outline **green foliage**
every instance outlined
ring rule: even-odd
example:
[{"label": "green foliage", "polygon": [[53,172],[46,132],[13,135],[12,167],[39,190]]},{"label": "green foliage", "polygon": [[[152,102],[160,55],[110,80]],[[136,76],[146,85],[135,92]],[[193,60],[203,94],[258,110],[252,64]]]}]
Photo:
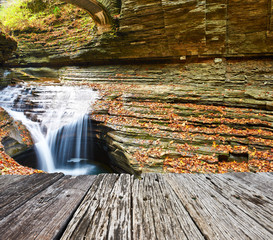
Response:
[{"label": "green foliage", "polygon": [[[18,0],[18,2],[8,8],[0,10],[0,20],[3,24],[0,23],[0,31],[5,32],[9,35],[13,36],[19,44],[19,48],[31,48],[36,42],[39,47],[42,45],[48,47],[59,45],[72,46],[66,51],[71,51],[71,49],[77,49],[78,45],[83,42],[87,42],[93,40],[94,26],[95,25],[90,16],[87,12],[73,5],[64,3],[58,0]],[[42,4],[46,1],[47,4]]]},{"label": "green foliage", "polygon": [[58,18],[62,15],[60,15],[61,11],[59,7],[57,6],[53,9],[53,13],[57,19]]},{"label": "green foliage", "polygon": [[17,30],[22,31],[30,29],[38,29],[42,30],[48,27],[50,21],[54,21],[61,16],[62,9],[59,7],[64,5],[56,0],[18,0],[5,8],[0,8],[0,21],[5,28],[6,31],[15,31]]},{"label": "green foliage", "polygon": [[71,24],[76,20],[74,19],[80,18],[84,20],[88,23],[92,21],[89,15],[83,10],[81,10],[74,6],[70,4],[66,4],[58,0],[17,0],[12,4],[8,7],[4,8],[0,8],[0,25],[2,22],[2,27],[0,26],[0,28],[8,33],[17,31],[40,30],[47,30],[51,26],[56,26],[62,24],[62,22],[71,22]]},{"label": "green foliage", "polygon": [[[2,22],[3,26],[7,28],[10,31],[19,30],[23,30],[30,27],[37,27],[41,25],[42,24],[39,20],[39,16],[40,17],[42,12],[38,10],[38,6],[39,5],[35,6],[35,1],[37,4],[37,0],[31,1],[33,0],[18,0],[9,6],[5,8],[1,8],[0,13],[0,21]],[[40,0],[41,3],[42,0]]]},{"label": "green foliage", "polygon": [[13,4],[6,8],[1,8],[0,15],[0,20],[2,23],[4,27],[10,26],[8,27],[11,29],[15,29],[13,28],[21,27],[26,22],[28,18],[30,13],[26,10],[27,4],[25,1],[19,1],[15,3],[17,4]]}]

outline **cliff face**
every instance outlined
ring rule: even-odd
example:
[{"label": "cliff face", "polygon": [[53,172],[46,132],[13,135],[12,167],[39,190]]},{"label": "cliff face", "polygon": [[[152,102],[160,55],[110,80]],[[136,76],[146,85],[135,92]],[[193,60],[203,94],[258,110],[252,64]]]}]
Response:
[{"label": "cliff face", "polygon": [[[99,91],[100,98],[92,108],[91,118],[93,123],[89,136],[94,140],[94,151],[97,156],[102,152],[107,153],[107,158],[104,154],[99,159],[107,160],[115,170],[128,173],[151,172],[204,173],[222,173],[234,171],[273,171],[273,74],[273,61],[269,59],[254,60],[236,59],[221,60],[217,58],[213,60],[205,59],[199,62],[171,64],[114,65],[82,67],[67,67],[61,68],[57,71],[44,68],[14,68],[14,78],[26,81],[36,79],[43,82],[46,76],[53,82],[62,82],[59,84],[77,85],[91,88]],[[4,139],[5,150],[10,152],[10,141],[16,148],[16,141],[9,139]],[[40,107],[38,112],[33,111],[30,116],[36,120],[43,111]],[[35,108],[36,104],[29,99],[29,103]],[[14,140],[18,139],[10,135]]]},{"label": "cliff face", "polygon": [[0,31],[0,65],[1,65],[10,57],[12,52],[16,50],[17,46],[17,44],[14,40],[9,37],[8,37]]},{"label": "cliff face", "polygon": [[124,0],[122,6],[120,22],[120,27],[116,37],[109,38],[103,37],[98,41],[94,42],[86,53],[85,57],[89,59],[94,57],[89,55],[90,51],[96,52],[99,56],[109,58],[162,58],[169,57],[178,59],[187,55],[193,55],[201,57],[214,56],[218,55],[223,57],[238,56],[273,55],[273,16],[272,18],[273,7],[272,0],[262,0],[258,1],[248,0],[244,1],[232,0],[228,1],[222,0],[209,0],[205,1],[197,0]]},{"label": "cliff face", "polygon": [[[257,1],[251,0],[242,1],[234,0],[209,0],[205,1],[195,0],[122,0],[121,15],[117,15],[119,26],[117,31],[92,37],[85,29],[86,36],[72,46],[72,50],[60,43],[64,39],[70,38],[71,34],[63,34],[57,37],[59,42],[52,46],[48,44],[42,34],[37,33],[34,40],[23,39],[20,47],[20,33],[19,37],[19,58],[13,60],[13,65],[23,65],[72,64],[84,62],[98,62],[107,60],[140,59],[168,59],[184,60],[186,56],[209,57],[219,56],[224,57],[259,56],[273,55],[273,7],[272,0],[261,0]],[[59,31],[59,27],[65,25],[64,23],[57,27],[50,27],[49,35]],[[73,36],[78,36],[77,31]],[[78,30],[82,30],[79,25]]]},{"label": "cliff face", "polygon": [[96,66],[84,68],[74,67],[66,67],[60,71],[60,78],[66,81],[84,84],[100,91],[101,99],[95,103],[91,117],[96,123],[93,128],[96,141],[106,149],[112,165],[127,172],[149,172],[206,173],[213,172],[224,173],[230,171],[273,171],[273,118],[272,114],[273,106],[273,60],[228,60],[220,62],[205,60],[195,63],[169,64],[106,66]]}]

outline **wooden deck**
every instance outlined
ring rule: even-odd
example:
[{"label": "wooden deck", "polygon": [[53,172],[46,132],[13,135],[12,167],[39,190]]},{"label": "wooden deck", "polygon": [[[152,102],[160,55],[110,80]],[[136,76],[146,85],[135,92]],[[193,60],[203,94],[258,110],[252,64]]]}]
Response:
[{"label": "wooden deck", "polygon": [[141,179],[136,179],[132,176],[125,174],[106,174],[95,176],[86,176],[72,177],[59,174],[40,174],[28,176],[0,176],[0,239],[10,240],[55,239],[145,239],[167,239],[171,240],[180,239],[256,239],[273,239],[273,173],[232,173],[220,175],[160,174],[144,174]]}]

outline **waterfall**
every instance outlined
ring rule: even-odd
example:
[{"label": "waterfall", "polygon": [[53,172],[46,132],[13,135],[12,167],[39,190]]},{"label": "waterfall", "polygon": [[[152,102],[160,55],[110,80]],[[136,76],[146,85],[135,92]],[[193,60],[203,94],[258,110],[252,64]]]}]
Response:
[{"label": "waterfall", "polygon": [[52,132],[48,135],[47,142],[52,154],[52,159],[58,159],[54,162],[55,164],[55,168],[65,173],[75,175],[84,174],[90,170],[88,164],[85,163],[89,160],[92,144],[88,142],[88,130],[91,127],[89,117],[87,114],[78,119],[78,120],[62,127]]},{"label": "waterfall", "polygon": [[90,164],[90,157],[92,154],[92,145],[88,136],[88,131],[92,127],[87,113],[89,112],[92,105],[98,97],[98,93],[88,88],[72,86],[37,86],[19,85],[17,86],[9,86],[0,92],[0,106],[4,108],[15,120],[19,120],[27,127],[31,134],[35,144],[35,148],[39,162],[39,168],[48,172],[63,172],[66,174],[77,175],[90,173],[96,166]]}]

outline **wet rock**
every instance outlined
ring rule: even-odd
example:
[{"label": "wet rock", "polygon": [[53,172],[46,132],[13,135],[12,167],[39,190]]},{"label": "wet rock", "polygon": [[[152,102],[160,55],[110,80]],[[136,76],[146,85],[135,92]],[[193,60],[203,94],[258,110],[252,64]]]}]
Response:
[{"label": "wet rock", "polygon": [[27,145],[20,143],[15,139],[10,137],[4,137],[1,142],[4,147],[5,151],[8,155],[13,156],[20,153],[24,152],[28,147]]},{"label": "wet rock", "polygon": [[[264,164],[260,169],[270,169],[273,154],[269,151],[272,147],[273,121],[270,111],[266,110],[265,99],[272,103],[272,89],[260,83],[261,75],[273,76],[272,60],[225,61],[216,65],[213,60],[202,62],[166,65],[116,66],[100,66],[85,68],[66,68],[61,74],[63,80],[79,82],[78,79],[83,79],[93,87],[101,92],[101,99],[96,103],[91,118],[97,121],[101,130],[96,136],[108,150],[107,151],[117,166],[132,172],[161,172],[166,171],[183,172],[227,172],[231,167],[235,171],[249,171],[248,166],[258,166]],[[243,163],[236,162],[242,156]],[[251,67],[256,71],[249,73]],[[200,167],[193,167],[196,162]]]},{"label": "wet rock", "polygon": [[22,153],[33,145],[31,138],[31,137],[28,131],[20,122],[16,122],[10,117],[6,111],[1,108],[0,109],[1,133],[0,137],[0,141],[5,151],[8,155],[13,156]]},{"label": "wet rock", "polygon": [[[12,158],[10,156],[14,157],[19,156],[22,154],[26,154],[30,150],[33,145],[30,134],[23,125],[19,122],[15,122],[7,113],[7,112],[0,108],[0,157],[1,162],[0,167],[2,174],[31,174],[40,172],[42,171],[32,169],[27,167],[24,167],[20,165]],[[37,167],[37,165],[34,166],[36,160],[32,162],[32,159],[28,157],[27,159],[28,163],[24,162],[25,166],[30,166]],[[32,156],[34,156],[32,150]]]},{"label": "wet rock", "polygon": [[13,72],[6,68],[0,68],[0,89],[2,89],[7,86],[11,83],[13,82],[14,78]]},{"label": "wet rock", "polygon": [[[67,83],[89,86],[99,91],[101,97],[96,103],[90,116],[95,123],[92,135],[96,140],[98,149],[103,149],[111,160],[111,165],[120,172],[128,172],[136,174],[143,172],[179,172],[202,173],[237,171],[251,171],[252,166],[256,167],[258,171],[272,171],[273,125],[272,112],[266,108],[273,102],[272,94],[273,64],[271,59],[255,60],[224,60],[220,63],[215,64],[214,60],[177,64],[104,66],[82,67],[65,67],[58,71],[62,84]],[[39,115],[39,111],[32,113]],[[244,161],[237,162],[238,158]],[[269,82],[264,86],[264,81]]]}]

